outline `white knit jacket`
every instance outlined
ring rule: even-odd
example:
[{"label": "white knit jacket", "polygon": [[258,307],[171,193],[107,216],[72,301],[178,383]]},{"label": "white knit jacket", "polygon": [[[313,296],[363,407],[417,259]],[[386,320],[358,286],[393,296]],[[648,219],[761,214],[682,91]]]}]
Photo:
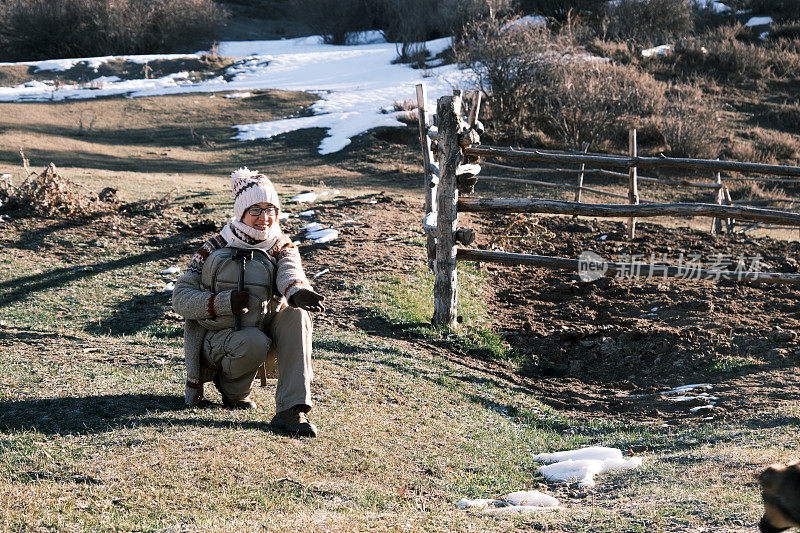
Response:
[{"label": "white knit jacket", "polygon": [[[201,365],[202,344],[207,330],[199,324],[198,320],[233,314],[231,308],[231,295],[233,291],[226,291],[215,294],[203,289],[201,283],[202,266],[206,258],[215,250],[229,245],[220,234],[206,242],[195,254],[186,273],[181,276],[176,283],[172,299],[173,310],[186,319],[184,327],[184,346],[186,369],[185,403],[189,406],[198,405],[203,398],[203,383],[213,380],[213,371]],[[312,289],[303,270],[298,248],[287,238],[282,236],[267,254],[275,264],[277,269],[276,289],[289,303],[294,294],[303,289]]]}]

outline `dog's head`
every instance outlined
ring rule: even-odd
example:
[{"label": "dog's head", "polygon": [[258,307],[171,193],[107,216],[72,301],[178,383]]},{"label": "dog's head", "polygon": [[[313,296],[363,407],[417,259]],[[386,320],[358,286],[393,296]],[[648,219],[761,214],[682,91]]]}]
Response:
[{"label": "dog's head", "polygon": [[787,465],[777,464],[770,465],[759,475],[758,480],[762,490],[762,496],[765,510],[759,525],[761,533],[773,533],[783,531],[789,528],[800,526],[800,460]]}]

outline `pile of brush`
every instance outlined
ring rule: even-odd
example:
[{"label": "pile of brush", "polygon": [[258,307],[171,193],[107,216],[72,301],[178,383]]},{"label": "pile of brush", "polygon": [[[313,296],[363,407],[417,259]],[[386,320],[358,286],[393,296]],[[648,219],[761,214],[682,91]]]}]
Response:
[{"label": "pile of brush", "polygon": [[130,203],[120,202],[117,197],[115,188],[105,188],[99,194],[60,175],[52,162],[40,174],[30,171],[29,162],[20,150],[27,177],[20,186],[13,185],[9,175],[0,175],[0,206],[8,210],[16,210],[49,217],[54,216],[71,217],[90,217],[112,212],[129,213],[160,213],[172,204],[174,190],[161,198],[142,200]]}]

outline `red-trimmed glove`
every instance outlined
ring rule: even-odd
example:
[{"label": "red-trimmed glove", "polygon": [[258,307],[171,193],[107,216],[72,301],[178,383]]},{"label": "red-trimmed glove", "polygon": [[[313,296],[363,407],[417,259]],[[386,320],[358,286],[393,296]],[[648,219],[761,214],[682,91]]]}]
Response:
[{"label": "red-trimmed glove", "polygon": [[325,308],[322,303],[325,298],[312,290],[306,289],[300,289],[292,296],[290,304],[310,312],[324,312]]},{"label": "red-trimmed glove", "polygon": [[244,314],[248,312],[247,306],[249,299],[249,292],[245,290],[246,291],[237,291],[232,293],[231,298],[231,309],[234,315]]}]

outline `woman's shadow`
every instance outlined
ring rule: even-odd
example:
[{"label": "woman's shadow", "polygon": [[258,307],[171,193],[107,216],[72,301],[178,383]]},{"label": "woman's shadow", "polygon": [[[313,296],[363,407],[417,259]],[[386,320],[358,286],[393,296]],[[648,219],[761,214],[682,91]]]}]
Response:
[{"label": "woman's shadow", "polygon": [[[0,401],[0,431],[35,431],[45,434],[84,434],[105,432],[123,427],[140,426],[187,426],[256,429],[273,433],[267,422],[234,420],[229,418],[219,405],[205,402],[198,408],[211,409],[217,408],[221,413],[218,419],[211,420],[204,416],[196,416],[198,411],[186,409],[183,397],[175,395],[141,394],[119,394],[112,395]],[[169,413],[186,410],[186,417],[162,416]]]}]

